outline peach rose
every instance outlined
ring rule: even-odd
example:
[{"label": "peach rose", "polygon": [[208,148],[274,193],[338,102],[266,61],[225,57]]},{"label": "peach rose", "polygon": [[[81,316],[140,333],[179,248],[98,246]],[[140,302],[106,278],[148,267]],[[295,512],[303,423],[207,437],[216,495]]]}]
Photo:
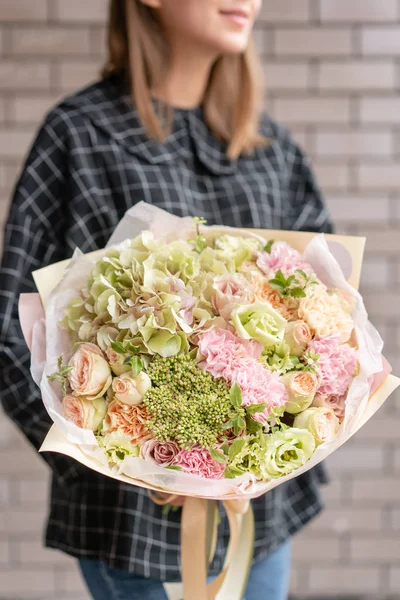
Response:
[{"label": "peach rose", "polygon": [[107,405],[105,399],[101,398],[91,401],[83,396],[76,396],[72,394],[64,397],[62,403],[63,412],[65,417],[72,422],[78,427],[96,431],[105,417],[107,410]]},{"label": "peach rose", "polygon": [[148,375],[142,371],[139,375],[135,377],[132,372],[122,374],[113,380],[112,387],[116,399],[121,402],[132,406],[140,404],[145,394],[151,386],[151,381]]},{"label": "peach rose", "polygon": [[69,366],[74,367],[68,375],[70,385],[76,395],[85,395],[88,400],[93,400],[104,395],[112,382],[112,377],[110,367],[99,348],[95,345],[91,343],[83,343],[78,349],[69,361]]},{"label": "peach rose", "polygon": [[332,409],[325,407],[318,408],[316,407],[310,407],[295,418],[293,426],[300,429],[307,429],[313,436],[317,446],[323,443],[333,441],[336,437],[340,426],[339,421]]},{"label": "peach rose", "polygon": [[300,320],[291,322],[286,326],[285,335],[285,340],[288,344],[290,346],[291,354],[295,356],[299,357],[303,354],[312,338],[312,335],[309,326],[305,322]]},{"label": "peach rose", "polygon": [[291,414],[296,414],[308,408],[311,404],[314,398],[318,385],[318,378],[313,372],[308,371],[289,372],[282,377],[289,395],[289,401],[285,406],[285,411]]},{"label": "peach rose", "polygon": [[301,299],[298,313],[300,318],[306,322],[317,337],[325,338],[334,335],[339,335],[341,343],[348,342],[354,327],[354,323],[352,317],[344,307],[341,299],[336,293],[330,294],[321,286],[313,286],[311,290],[307,293],[307,297]]},{"label": "peach rose", "polygon": [[287,309],[284,303],[283,299],[275,289],[263,278],[258,278],[253,282],[255,295],[258,300],[268,303],[287,320],[291,318],[291,311]]},{"label": "peach rose", "polygon": [[144,424],[149,418],[145,407],[141,406],[133,406],[119,402],[118,400],[114,400],[109,404],[103,428],[106,433],[111,433],[115,431],[121,432],[128,436],[131,443],[135,445],[140,445],[152,437]]}]

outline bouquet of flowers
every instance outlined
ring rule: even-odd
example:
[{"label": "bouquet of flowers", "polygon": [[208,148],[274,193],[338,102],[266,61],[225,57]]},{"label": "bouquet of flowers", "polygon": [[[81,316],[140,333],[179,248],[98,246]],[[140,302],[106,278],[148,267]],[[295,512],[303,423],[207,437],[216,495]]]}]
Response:
[{"label": "bouquet of flowers", "polygon": [[[346,280],[324,237],[292,232],[294,242],[302,239],[302,252],[279,231],[267,236],[247,230],[205,226],[201,219],[180,219],[141,203],[130,210],[111,239],[108,248],[87,256],[77,253],[68,265],[61,262],[34,275],[45,306],[45,316],[34,323],[32,336],[32,373],[42,392],[43,401],[57,428],[43,446],[47,450],[63,451],[102,473],[148,488],[197,497],[227,499],[255,497],[314,466],[346,441],[397,386],[397,380],[386,378],[390,369],[382,370],[382,341],[368,319],[361,296]],[[384,381],[387,386],[371,411],[370,394]]]}]

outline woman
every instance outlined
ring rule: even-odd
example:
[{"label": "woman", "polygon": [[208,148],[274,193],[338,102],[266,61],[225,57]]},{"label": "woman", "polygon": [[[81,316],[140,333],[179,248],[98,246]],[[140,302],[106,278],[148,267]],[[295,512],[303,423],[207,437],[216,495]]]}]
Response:
[{"label": "woman", "polygon": [[[7,224],[0,285],[2,399],[5,410],[38,449],[51,423],[29,374],[29,355],[18,324],[17,305],[19,293],[35,291],[30,271],[71,256],[76,246],[86,253],[104,246],[128,207],[144,199],[180,216],[200,215],[210,223],[244,227],[330,231],[331,225],[305,156],[286,131],[265,115],[260,117],[259,71],[249,36],[262,0],[112,0],[109,29],[109,55],[102,81],[68,98],[48,114],[29,155],[15,192]],[[53,469],[52,500],[45,544],[77,557],[89,588],[95,600],[166,598],[161,581],[179,580],[179,512],[163,516],[160,508],[149,499],[145,491],[105,478],[62,456],[50,454],[44,457]],[[321,509],[318,488],[322,475],[314,470],[253,502],[256,521],[255,560],[246,594],[246,600],[282,600],[286,599],[289,562],[289,538]],[[222,513],[218,542],[210,576],[222,569],[228,533],[226,517]]]}]

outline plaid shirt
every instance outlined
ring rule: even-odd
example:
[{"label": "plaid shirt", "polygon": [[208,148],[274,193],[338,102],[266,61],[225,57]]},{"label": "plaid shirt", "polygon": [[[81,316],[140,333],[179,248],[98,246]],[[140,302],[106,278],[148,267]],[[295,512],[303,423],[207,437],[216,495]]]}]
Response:
[{"label": "plaid shirt", "polygon": [[[35,291],[31,271],[69,257],[77,246],[85,253],[103,247],[127,209],[141,199],[180,216],[201,215],[210,223],[240,227],[286,229],[331,232],[331,224],[306,158],[286,130],[264,116],[261,131],[271,141],[267,146],[235,161],[227,159],[224,145],[218,142],[204,123],[201,109],[175,111],[173,132],[164,145],[148,139],[118,80],[114,78],[98,83],[67,99],[48,115],[35,140],[16,188],[6,227],[4,252],[0,274],[0,390],[3,408],[35,447],[39,448],[51,424],[37,389],[30,377],[30,356],[20,331],[17,308],[19,293]],[[132,571],[143,576],[164,580],[178,579],[180,575],[180,512],[162,516],[160,508],[149,499],[146,491],[100,475],[61,455],[49,453],[43,456],[53,470],[51,505],[45,544],[80,558],[105,560],[111,567]],[[323,480],[323,471],[316,468],[252,502],[256,521],[255,557],[265,556],[309,521],[321,508],[318,486]],[[222,512],[217,548],[211,571],[215,573],[222,567],[228,538],[227,520]]]}]

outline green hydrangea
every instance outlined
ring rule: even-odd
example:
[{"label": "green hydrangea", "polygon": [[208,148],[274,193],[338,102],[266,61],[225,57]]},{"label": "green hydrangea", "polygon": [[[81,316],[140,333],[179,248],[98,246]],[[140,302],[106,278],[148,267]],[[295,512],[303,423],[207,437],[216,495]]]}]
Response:
[{"label": "green hydrangea", "polygon": [[202,371],[188,355],[181,355],[168,358],[157,357],[148,365],[148,373],[152,382],[152,388],[145,394],[143,402],[151,418],[146,425],[154,437],[164,442],[174,440],[182,447],[189,447],[196,443],[204,447],[211,447],[216,445],[219,436],[223,436],[224,430],[223,426],[231,409],[230,394],[230,387],[223,379],[215,379],[211,374]]}]

